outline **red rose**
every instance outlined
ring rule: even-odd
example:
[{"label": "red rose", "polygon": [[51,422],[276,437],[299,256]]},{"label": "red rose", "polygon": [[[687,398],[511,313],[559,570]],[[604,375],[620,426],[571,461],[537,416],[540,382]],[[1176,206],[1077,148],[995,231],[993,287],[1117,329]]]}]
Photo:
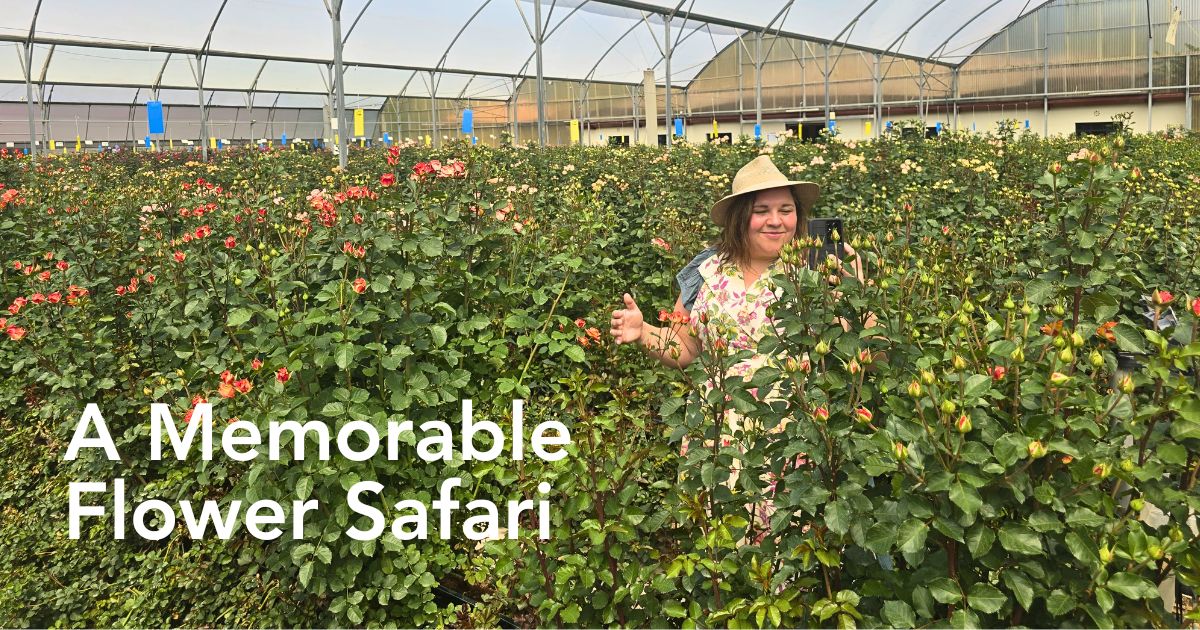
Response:
[{"label": "red rose", "polygon": [[234,389],[243,394],[247,393],[252,390],[252,385],[248,379],[240,379],[232,383]]},{"label": "red rose", "polygon": [[286,383],[291,377],[290,373],[286,367],[280,367],[276,372],[276,378],[279,383]]},{"label": "red rose", "polygon": [[183,251],[178,250],[174,252],[173,257],[176,262],[181,263],[185,261],[186,255]]},{"label": "red rose", "polygon": [[354,280],[352,284],[352,288],[356,293],[361,294],[365,292],[367,288],[367,284],[366,280],[360,277]]},{"label": "red rose", "polygon": [[394,173],[385,173],[380,176],[380,184],[384,187],[389,187],[395,184],[396,179]]},{"label": "red rose", "polygon": [[227,249],[233,249],[236,245],[236,238],[231,235],[224,240],[224,244]]},{"label": "red rose", "polygon": [[1169,305],[1174,299],[1173,294],[1165,290],[1156,290],[1152,296],[1154,304],[1162,306]]},{"label": "red rose", "polygon": [[1196,297],[1191,304],[1191,310],[1195,316],[1200,317],[1200,297]]},{"label": "red rose", "polygon": [[24,337],[26,333],[26,329],[14,325],[7,328],[6,332],[10,339],[14,341],[19,341]]},{"label": "red rose", "polygon": [[60,261],[56,264],[56,268],[60,270],[61,271],[65,271],[69,268],[69,264],[65,261]]},{"label": "red rose", "polygon": [[259,370],[262,365],[262,361],[256,357],[256,358],[252,360],[251,366],[253,370]]},{"label": "red rose", "polygon": [[35,305],[43,303],[45,300],[45,296],[41,293],[35,293],[30,296],[30,302]]},{"label": "red rose", "polygon": [[1005,367],[997,365],[990,369],[990,374],[994,382],[1002,380],[1005,376],[1007,371]]},{"label": "red rose", "polygon": [[218,387],[218,393],[221,397],[226,398],[233,398],[236,394],[234,388],[231,384],[227,383],[221,383]]},{"label": "red rose", "polygon": [[864,407],[858,407],[854,412],[856,420],[861,423],[867,423],[872,422],[873,416],[872,412]]},{"label": "red rose", "polygon": [[61,292],[51,292],[47,297],[47,299],[51,304],[56,304],[60,302],[62,298]]}]

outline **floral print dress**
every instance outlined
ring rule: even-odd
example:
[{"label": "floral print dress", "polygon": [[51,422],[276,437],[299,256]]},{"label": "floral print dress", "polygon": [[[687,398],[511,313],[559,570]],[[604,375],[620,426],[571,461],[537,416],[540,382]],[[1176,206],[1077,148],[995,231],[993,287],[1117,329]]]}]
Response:
[{"label": "floral print dress", "polygon": [[[729,356],[748,349],[755,354],[728,367],[727,376],[740,376],[749,381],[757,370],[767,364],[769,357],[756,351],[759,343],[765,335],[773,334],[773,323],[768,314],[768,308],[778,297],[770,279],[773,266],[747,287],[738,265],[727,262],[721,255],[713,255],[700,265],[699,272],[704,280],[690,314],[690,322],[706,351],[722,348]],[[748,507],[757,523],[758,540],[768,531],[770,518],[774,511],[772,501],[766,499]],[[729,409],[725,416],[726,426],[723,441],[730,440],[741,430],[747,428],[741,415]],[[735,467],[726,483],[731,490],[735,489],[739,471]],[[710,380],[703,385],[703,392],[706,397],[715,384]],[[753,387],[749,392],[757,398],[760,394]],[[785,423],[780,423],[774,430],[781,430]],[[685,439],[683,447],[685,454],[688,446]]]}]

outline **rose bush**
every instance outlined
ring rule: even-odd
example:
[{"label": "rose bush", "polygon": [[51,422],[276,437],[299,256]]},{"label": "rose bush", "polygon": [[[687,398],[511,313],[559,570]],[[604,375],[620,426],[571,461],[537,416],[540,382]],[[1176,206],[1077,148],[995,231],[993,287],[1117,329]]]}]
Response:
[{"label": "rose bush", "polygon": [[[355,150],[346,172],[326,152],[230,149],[201,164],[190,154],[90,154],[0,160],[0,317],[1,455],[5,464],[0,493],[0,620],[6,625],[495,625],[502,615],[529,625],[878,625],[973,624],[1170,625],[1154,587],[1172,571],[1192,585],[1200,572],[1196,532],[1189,526],[1200,448],[1195,298],[1199,282],[1194,142],[1149,136],[1082,141],[1007,134],[764,146],[747,143],[652,149],[421,147]],[[763,150],[794,176],[824,183],[818,214],[846,217],[848,236],[868,264],[870,282],[830,288],[797,268],[780,277],[779,336],[765,343],[777,360],[748,383],[722,378],[726,362],[709,356],[685,376],[654,367],[635,351],[615,348],[599,333],[616,296],[631,290],[646,309],[674,303],[673,274],[715,235],[706,213],[738,167]],[[477,416],[504,422],[516,397],[526,399],[527,427],[547,418],[568,422],[574,442],[567,459],[424,464],[411,452],[397,461],[148,461],[148,405],[169,402],[180,425],[202,399],[223,419],[274,420],[457,421],[460,399],[473,398]],[[183,527],[165,541],[113,540],[111,520],[86,519],[80,541],[64,532],[67,482],[127,478],[129,500],[316,498],[331,509],[308,515],[305,539],[261,542],[239,529],[231,541],[192,540]],[[344,507],[345,488],[364,478],[384,484],[383,503],[430,498],[441,478],[461,475],[473,496],[499,501],[532,496],[541,480],[553,484],[551,540],[535,541],[530,519],[515,541],[353,541],[342,531],[367,524]],[[99,403],[124,459],[61,459],[86,402]],[[716,430],[727,408],[755,421],[726,445]],[[830,326],[834,314],[859,323],[868,310],[880,319],[876,328]],[[769,499],[776,505],[767,528],[747,512]],[[708,377],[725,384],[705,397],[692,385]],[[467,607],[438,594],[441,586],[471,596]],[[678,455],[684,437],[708,446]],[[778,389],[777,397],[755,398],[752,387]],[[735,467],[741,472],[733,490],[722,483]]]}]

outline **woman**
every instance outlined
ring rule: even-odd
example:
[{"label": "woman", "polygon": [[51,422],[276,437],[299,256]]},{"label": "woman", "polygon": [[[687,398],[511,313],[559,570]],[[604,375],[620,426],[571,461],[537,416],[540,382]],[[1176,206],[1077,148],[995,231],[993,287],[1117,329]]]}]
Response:
[{"label": "woman", "polygon": [[[663,364],[682,368],[696,359],[704,349],[722,348],[730,354],[749,349],[753,354],[730,367],[727,376],[739,375],[748,380],[769,358],[757,352],[758,343],[774,326],[766,311],[776,297],[769,280],[783,247],[795,238],[806,237],[810,211],[820,191],[815,183],[788,180],[764,154],[741,168],[733,180],[732,193],[714,204],[711,210],[712,221],[723,228],[715,247],[704,250],[677,277],[682,292],[674,305],[674,322],[661,327],[646,324],[640,309],[628,292],[623,296],[625,308],[613,312],[609,331],[617,343],[638,343]],[[754,514],[754,540],[759,541],[768,530],[773,507],[769,499],[747,507]],[[725,415],[726,436],[733,436],[743,427],[741,416],[730,411]],[[863,274],[853,248],[844,246],[858,280],[863,281]],[[725,484],[733,490],[738,474],[736,465]],[[703,385],[706,393],[714,386],[708,381]],[[786,420],[772,430],[780,431]],[[849,331],[849,322],[840,322]],[[689,445],[685,438],[683,453]]]},{"label": "woman", "polygon": [[[761,155],[740,169],[733,180],[732,192],[711,207],[712,221],[723,228],[715,247],[705,250],[676,277],[682,291],[673,308],[679,319],[687,319],[690,325],[678,323],[660,327],[647,324],[638,306],[628,292],[623,297],[625,308],[612,312],[610,333],[618,344],[638,343],[660,362],[672,367],[684,367],[697,358],[707,337],[719,330],[736,332],[723,340],[730,351],[755,350],[770,324],[766,309],[776,297],[769,287],[768,279],[784,245],[799,236],[806,236],[810,211],[819,193],[819,186],[813,182],[789,181],[765,155]],[[733,367],[734,372],[748,378],[767,358],[757,354]],[[854,257],[852,266],[856,276],[863,282],[861,263]],[[843,246],[848,257],[854,256],[854,250],[847,244]]]}]

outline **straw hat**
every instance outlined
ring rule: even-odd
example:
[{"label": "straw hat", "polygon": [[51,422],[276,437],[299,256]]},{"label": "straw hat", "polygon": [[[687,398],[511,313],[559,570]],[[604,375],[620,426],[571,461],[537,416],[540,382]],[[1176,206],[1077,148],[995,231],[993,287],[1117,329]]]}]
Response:
[{"label": "straw hat", "polygon": [[811,209],[820,193],[820,187],[816,183],[805,181],[792,181],[780,172],[767,155],[761,155],[739,169],[732,182],[732,193],[718,201],[711,207],[711,217],[716,225],[724,227],[729,210],[738,197],[744,194],[784,186],[792,187],[804,210]]}]

